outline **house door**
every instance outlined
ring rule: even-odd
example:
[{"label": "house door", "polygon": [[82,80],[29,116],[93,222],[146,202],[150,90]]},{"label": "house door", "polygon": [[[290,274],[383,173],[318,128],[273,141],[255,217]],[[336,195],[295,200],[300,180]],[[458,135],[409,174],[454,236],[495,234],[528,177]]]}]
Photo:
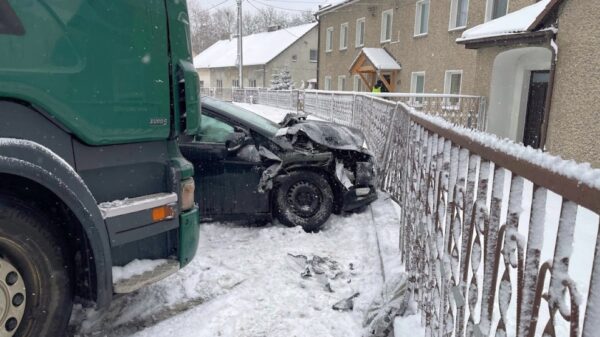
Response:
[{"label": "house door", "polygon": [[532,71],[531,73],[525,124],[523,142],[524,145],[536,148],[540,147],[542,125],[544,118],[549,78],[549,71]]}]

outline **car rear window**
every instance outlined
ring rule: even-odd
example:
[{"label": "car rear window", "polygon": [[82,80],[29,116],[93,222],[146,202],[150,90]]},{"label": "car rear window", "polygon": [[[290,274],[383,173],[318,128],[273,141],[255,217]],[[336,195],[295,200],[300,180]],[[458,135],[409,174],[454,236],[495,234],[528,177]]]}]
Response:
[{"label": "car rear window", "polygon": [[203,97],[203,104],[210,108],[212,110],[220,110],[228,117],[242,123],[259,132],[261,132],[273,138],[281,126],[275,123],[270,120],[258,115],[255,113],[237,106],[231,103],[221,101],[206,97]]}]

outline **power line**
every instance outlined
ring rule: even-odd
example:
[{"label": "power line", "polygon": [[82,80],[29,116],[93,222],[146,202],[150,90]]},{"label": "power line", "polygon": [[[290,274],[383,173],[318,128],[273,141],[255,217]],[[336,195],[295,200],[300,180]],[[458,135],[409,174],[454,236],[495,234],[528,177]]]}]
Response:
[{"label": "power line", "polygon": [[204,12],[209,12],[209,11],[214,9],[230,1],[231,0],[225,0],[221,2],[217,4],[216,4],[211,7],[207,9],[202,9],[199,11]]},{"label": "power line", "polygon": [[265,3],[262,2],[257,0],[253,0],[256,2],[264,6],[269,7],[276,9],[287,11],[298,12],[304,13],[311,10],[306,10],[292,9],[288,8],[280,7]]},{"label": "power line", "polygon": [[288,0],[266,0],[264,1],[271,2],[277,2],[292,3],[311,4],[317,5],[326,3],[326,1],[318,0],[315,2],[306,1]]}]

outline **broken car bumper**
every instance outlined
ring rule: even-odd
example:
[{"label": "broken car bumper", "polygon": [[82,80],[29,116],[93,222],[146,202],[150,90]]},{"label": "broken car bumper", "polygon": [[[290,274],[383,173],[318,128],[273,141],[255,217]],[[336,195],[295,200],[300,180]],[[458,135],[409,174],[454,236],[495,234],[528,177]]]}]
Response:
[{"label": "broken car bumper", "polygon": [[377,195],[376,190],[374,186],[369,186],[367,187],[352,187],[344,192],[343,201],[343,205],[342,210],[347,212],[355,210],[368,205],[377,199]]}]

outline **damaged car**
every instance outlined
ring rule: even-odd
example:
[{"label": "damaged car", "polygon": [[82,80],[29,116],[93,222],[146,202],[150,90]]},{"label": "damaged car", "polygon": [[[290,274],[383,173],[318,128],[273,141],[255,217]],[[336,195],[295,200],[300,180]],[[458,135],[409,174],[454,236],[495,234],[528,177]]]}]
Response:
[{"label": "damaged car", "polygon": [[206,97],[202,102],[201,128],[195,136],[180,140],[181,153],[195,166],[196,194],[202,221],[233,221],[244,220],[258,223],[271,221],[274,217],[287,226],[300,226],[308,232],[318,231],[331,214],[360,210],[376,199],[374,159],[368,149],[363,134],[358,130],[322,121],[310,121],[299,115],[289,115],[279,124],[233,104]]}]

